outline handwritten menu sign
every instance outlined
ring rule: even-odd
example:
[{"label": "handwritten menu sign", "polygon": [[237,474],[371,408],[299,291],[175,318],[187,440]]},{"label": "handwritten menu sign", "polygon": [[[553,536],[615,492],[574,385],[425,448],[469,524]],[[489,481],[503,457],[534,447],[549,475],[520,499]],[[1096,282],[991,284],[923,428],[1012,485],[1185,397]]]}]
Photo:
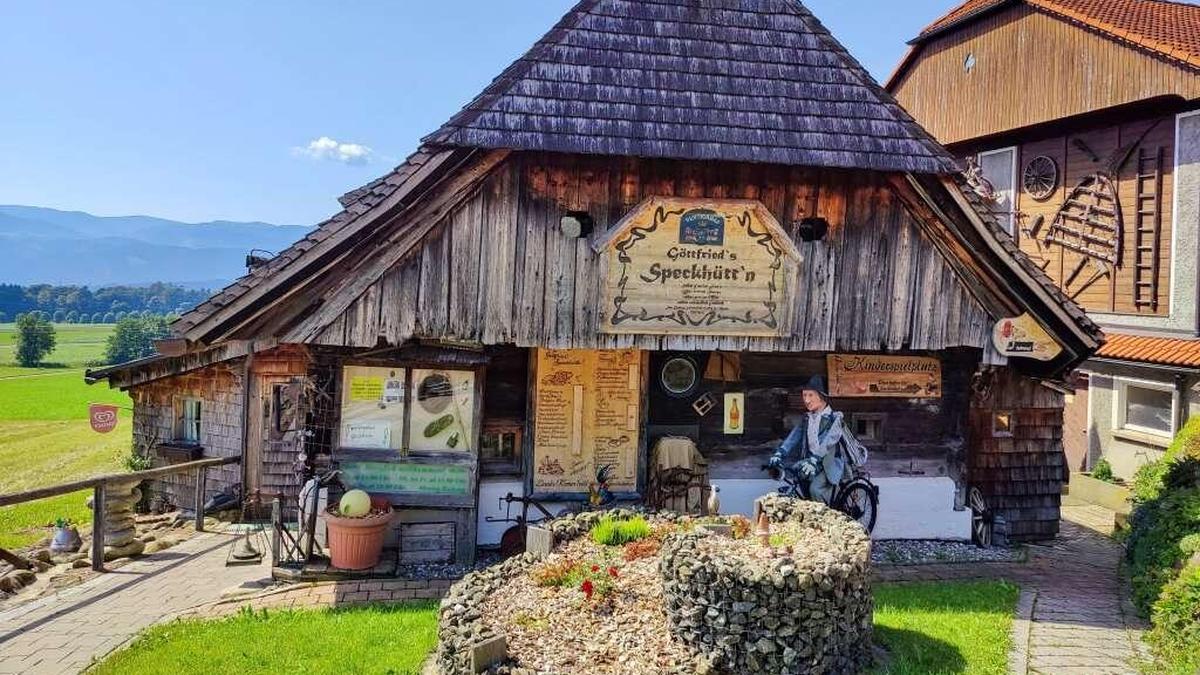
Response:
[{"label": "handwritten menu sign", "polygon": [[786,322],[790,282],[796,278],[799,255],[790,239],[763,204],[754,200],[706,200],[654,197],[637,207],[615,228],[610,238],[600,243],[606,271],[601,330],[607,333],[779,336]]},{"label": "handwritten menu sign", "polygon": [[612,467],[609,489],[615,492],[635,491],[640,418],[639,411],[641,393],[640,354],[637,350],[560,350],[538,349],[537,354],[537,382],[535,392],[534,467],[534,489],[538,492],[587,492],[590,484],[595,483],[597,471],[607,465]]},{"label": "handwritten menu sign", "polygon": [[901,356],[862,354],[828,354],[827,359],[829,382],[829,393],[834,397],[875,397],[936,398],[942,395],[941,363],[937,358],[917,356]]}]

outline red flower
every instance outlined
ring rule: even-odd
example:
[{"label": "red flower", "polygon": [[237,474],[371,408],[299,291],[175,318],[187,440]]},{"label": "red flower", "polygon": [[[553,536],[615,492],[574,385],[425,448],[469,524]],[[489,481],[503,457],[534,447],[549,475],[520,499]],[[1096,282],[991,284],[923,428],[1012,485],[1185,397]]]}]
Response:
[{"label": "red flower", "polygon": [[593,595],[594,591],[594,587],[593,582],[589,579],[585,579],[581,585],[581,589],[585,595],[585,597],[589,602]]},{"label": "red flower", "polygon": [[591,567],[591,571],[594,573],[598,572],[600,568],[598,564],[593,564]]},{"label": "red flower", "polygon": [[610,566],[607,571],[609,576],[614,578],[618,578],[618,569],[614,566]]}]

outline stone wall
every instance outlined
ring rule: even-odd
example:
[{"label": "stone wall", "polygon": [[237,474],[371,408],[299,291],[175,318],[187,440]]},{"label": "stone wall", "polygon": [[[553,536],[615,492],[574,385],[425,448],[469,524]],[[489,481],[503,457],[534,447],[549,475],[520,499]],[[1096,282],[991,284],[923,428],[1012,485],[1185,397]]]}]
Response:
[{"label": "stone wall", "polygon": [[[819,504],[771,495],[759,501],[772,523],[791,523],[805,534],[793,551],[765,560],[751,560],[737,553],[758,544],[747,539],[726,546],[712,546],[714,534],[684,533],[667,536],[660,554],[668,616],[674,636],[709,657],[720,670],[733,673],[858,673],[870,663],[873,607],[870,584],[869,539],[859,526],[846,517]],[[819,543],[803,546],[805,540]]]}]

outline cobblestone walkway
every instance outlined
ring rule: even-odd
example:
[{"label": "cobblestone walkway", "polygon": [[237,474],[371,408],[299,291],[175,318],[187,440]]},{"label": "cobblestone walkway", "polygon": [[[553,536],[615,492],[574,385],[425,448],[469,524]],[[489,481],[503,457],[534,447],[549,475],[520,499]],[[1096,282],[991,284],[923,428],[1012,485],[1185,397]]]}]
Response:
[{"label": "cobblestone walkway", "polygon": [[1125,600],[1118,574],[1122,547],[1102,533],[1111,529],[1113,512],[1094,506],[1064,506],[1062,528],[1058,539],[1049,545],[1031,545],[1028,563],[978,563],[886,568],[879,571],[878,578],[884,581],[948,580],[979,578],[1004,578],[1019,584],[1023,591],[1014,632],[1014,651],[1010,663],[1013,673],[1047,675],[1098,675],[1136,673],[1133,661],[1144,656],[1140,639],[1143,626]]},{"label": "cobblestone walkway", "polygon": [[224,567],[232,535],[209,533],[194,537],[170,549],[144,558],[55,594],[49,595],[0,613],[0,673],[39,675],[77,673],[127,641],[145,627],[195,607],[216,602],[224,588],[270,575],[269,566]]}]

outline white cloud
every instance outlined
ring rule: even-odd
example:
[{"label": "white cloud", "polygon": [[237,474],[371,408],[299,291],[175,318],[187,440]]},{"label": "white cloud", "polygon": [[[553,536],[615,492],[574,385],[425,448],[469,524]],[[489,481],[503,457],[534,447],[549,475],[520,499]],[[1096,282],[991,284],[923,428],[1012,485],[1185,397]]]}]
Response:
[{"label": "white cloud", "polygon": [[293,154],[300,156],[305,156],[318,160],[330,160],[352,165],[360,165],[369,162],[373,154],[371,148],[357,143],[343,143],[326,136],[322,136],[309,142],[307,146],[293,148]]}]

